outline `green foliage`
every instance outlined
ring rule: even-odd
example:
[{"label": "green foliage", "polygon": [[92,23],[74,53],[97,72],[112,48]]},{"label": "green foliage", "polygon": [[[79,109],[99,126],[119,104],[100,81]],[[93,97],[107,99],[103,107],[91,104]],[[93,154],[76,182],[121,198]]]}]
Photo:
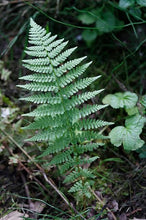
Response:
[{"label": "green foliage", "polygon": [[[118,2],[114,1],[99,1],[96,6],[95,4],[93,9],[91,6],[89,9],[85,8],[86,9],[82,10],[77,9],[78,13],[79,11],[78,19],[82,24],[87,25],[88,25],[88,30],[84,30],[82,33],[82,37],[85,41],[89,47],[93,43],[98,36],[109,33],[114,32],[121,30],[124,26],[126,22],[126,18],[125,20],[123,15],[123,18],[121,15],[121,11],[125,17],[127,17],[128,22],[130,22],[132,26],[133,19],[132,21],[133,17],[136,21],[142,21],[142,8],[146,6],[146,1],[144,0],[119,0]],[[136,33],[134,29],[135,35]]]},{"label": "green foliage", "polygon": [[92,151],[98,147],[103,145],[103,141],[106,137],[98,133],[98,131],[95,132],[98,128],[112,124],[108,122],[94,119],[86,119],[85,117],[107,106],[108,105],[85,105],[85,102],[92,98],[104,90],[99,90],[91,92],[79,92],[84,89],[100,77],[89,77],[82,79],[81,76],[90,64],[80,64],[86,57],[70,60],[67,59],[76,48],[74,48],[63,50],[67,44],[67,42],[63,42],[64,39],[56,40],[57,36],[51,36],[51,33],[47,33],[45,29],[38,25],[31,19],[30,23],[31,27],[29,33],[29,43],[34,45],[27,48],[26,53],[31,56],[35,56],[36,58],[24,60],[24,66],[28,69],[36,73],[21,77],[22,80],[26,80],[30,83],[18,86],[36,93],[20,99],[39,104],[37,108],[31,112],[23,115],[35,118],[34,122],[28,125],[25,129],[33,129],[39,131],[28,141],[46,141],[48,144],[48,148],[42,153],[41,157],[50,155],[49,158],[53,158],[49,161],[49,165],[55,165],[59,167],[61,173],[65,174],[68,170],[68,175],[64,182],[73,182],[74,185],[71,188],[69,192],[79,192],[83,195],[90,197],[89,188],[94,183],[87,180],[90,179],[94,179],[94,175],[90,171],[80,168],[86,164],[90,164],[96,160],[98,156],[90,157],[86,158],[83,152]]},{"label": "green foliage", "polygon": [[127,92],[123,92],[125,93],[120,93],[110,94],[104,97],[103,102],[105,104],[109,104],[111,107],[116,109],[121,108],[125,108],[129,109],[134,107],[136,104],[138,100],[138,98],[136,94],[135,93]]},{"label": "green foliage", "polygon": [[118,126],[113,129],[112,130],[109,135],[111,140],[111,143],[118,147],[122,144],[123,144],[125,150],[136,150],[142,147],[144,143],[144,141],[140,139],[139,135],[141,134],[143,126],[144,126],[145,118],[138,114],[136,115],[130,116],[130,117],[126,119],[125,123],[125,127],[123,126]]},{"label": "green foliage", "polygon": [[143,125],[144,127],[145,118],[139,114],[138,107],[137,109],[136,104],[138,100],[138,96],[134,93],[128,92],[123,92],[125,93],[120,93],[110,94],[104,97],[104,99],[102,100],[104,104],[108,104],[112,107],[116,109],[121,108],[125,108],[125,109],[129,116],[127,118],[126,116],[125,126],[118,126],[112,129],[112,130],[109,135],[110,137],[111,142],[114,146],[119,147],[122,143],[125,150],[136,150],[142,147],[144,143],[144,141],[139,137],[142,131]]},{"label": "green foliage", "polygon": [[136,0],[136,3],[141,6],[144,7],[146,7],[146,1],[144,0]]},{"label": "green foliage", "polygon": [[136,0],[120,0],[119,2],[119,6],[124,9],[128,8],[129,7],[134,5],[135,1]]},{"label": "green foliage", "polygon": [[141,100],[141,104],[146,108],[146,95],[144,95]]}]

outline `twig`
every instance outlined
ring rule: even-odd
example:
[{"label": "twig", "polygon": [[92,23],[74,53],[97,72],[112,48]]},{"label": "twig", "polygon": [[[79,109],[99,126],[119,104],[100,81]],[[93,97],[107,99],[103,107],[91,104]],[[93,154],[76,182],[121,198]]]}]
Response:
[{"label": "twig", "polygon": [[25,188],[26,194],[27,196],[30,209],[33,209],[34,207],[33,203],[30,198],[31,197],[30,194],[28,186],[26,183],[26,181],[25,177],[22,172],[20,174]]},{"label": "twig", "polygon": [[129,159],[122,155],[120,155],[110,148],[108,148],[109,150],[110,151],[116,155],[117,156],[123,159],[128,162],[131,167],[134,168],[135,168],[135,166]]},{"label": "twig", "polygon": [[6,1],[2,3],[0,3],[0,6],[5,6],[6,5],[19,3],[26,2],[28,2],[28,0],[18,0],[20,1],[16,0],[12,0],[14,1]]},{"label": "twig", "polygon": [[112,74],[112,76],[119,86],[124,92],[128,91],[128,90],[125,85],[121,82]]},{"label": "twig", "polygon": [[140,208],[136,208],[138,209],[134,210],[130,213],[126,214],[126,216],[130,216],[136,213],[137,212],[142,211],[142,209]]},{"label": "twig", "polygon": [[118,220],[117,219],[113,212],[107,207],[105,207],[105,205],[103,201],[104,200],[101,200],[99,196],[90,188],[90,190],[95,197],[103,206],[103,208],[104,206],[106,210],[111,213],[112,216],[114,220]]}]

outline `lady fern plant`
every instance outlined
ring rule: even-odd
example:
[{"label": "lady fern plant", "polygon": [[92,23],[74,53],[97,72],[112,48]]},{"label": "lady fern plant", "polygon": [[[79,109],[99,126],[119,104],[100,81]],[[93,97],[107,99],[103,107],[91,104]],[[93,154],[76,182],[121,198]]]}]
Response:
[{"label": "lady fern plant", "polygon": [[96,160],[99,156],[89,157],[86,152],[91,152],[103,144],[105,137],[96,130],[100,127],[110,125],[111,123],[105,121],[87,118],[87,117],[101,109],[105,108],[108,105],[86,104],[84,103],[93,98],[104,90],[98,90],[90,92],[85,91],[84,89],[100,77],[101,76],[82,78],[81,77],[91,63],[81,64],[85,59],[85,57],[69,60],[68,58],[77,47],[74,47],[70,49],[64,50],[68,42],[63,39],[56,40],[57,35],[51,36],[51,33],[47,33],[46,30],[36,23],[31,19],[30,23],[29,42],[33,46],[29,46],[25,53],[35,58],[23,60],[25,67],[35,73],[21,77],[20,79],[28,81],[28,84],[18,86],[31,91],[32,95],[20,99],[38,104],[37,108],[31,112],[23,115],[30,117],[34,117],[34,122],[23,128],[37,130],[37,134],[30,138],[29,141],[36,141],[40,142],[44,141],[48,143],[47,149],[43,152],[41,156],[51,155],[51,160],[49,161],[49,165],[54,165],[58,167],[62,175],[66,175],[64,183],[71,183],[71,187],[68,192],[76,192],[82,196],[91,197],[91,194],[89,189],[94,183],[95,176],[92,171],[86,168],[85,164],[89,164]]}]

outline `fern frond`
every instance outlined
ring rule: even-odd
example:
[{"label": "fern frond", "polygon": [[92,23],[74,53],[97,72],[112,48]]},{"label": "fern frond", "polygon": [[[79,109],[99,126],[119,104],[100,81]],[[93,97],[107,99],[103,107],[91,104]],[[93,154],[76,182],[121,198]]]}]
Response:
[{"label": "fern frond", "polygon": [[101,76],[81,78],[83,74],[92,62],[85,63],[87,64],[82,63],[86,57],[79,58],[70,60],[69,57],[75,51],[76,47],[65,49],[68,42],[63,39],[57,39],[57,35],[51,36],[51,33],[47,33],[46,30],[32,20],[30,20],[29,43],[33,45],[26,48],[26,54],[30,55],[32,59],[27,59],[23,60],[23,66],[29,70],[34,72],[34,74],[27,75],[20,78],[20,79],[28,81],[25,85],[17,85],[21,88],[31,91],[31,96],[21,98],[21,100],[27,101],[38,104],[37,108],[31,112],[24,114],[24,116],[33,117],[35,121],[22,129],[29,129],[36,130],[35,135],[27,140],[32,141],[45,141],[49,144],[38,158],[51,155],[51,160],[47,165],[57,165],[59,168],[61,173],[65,174],[66,171],[70,172],[64,182],[73,182],[75,183],[71,188],[69,192],[78,192],[81,196],[86,195],[89,199],[91,195],[89,189],[93,182],[95,176],[87,169],[83,169],[82,166],[88,163],[90,164],[96,160],[98,156],[85,158],[85,153],[95,150],[100,146],[104,145],[104,139],[108,138],[94,131],[102,126],[110,125],[113,123],[95,119],[86,119],[84,118],[108,106],[95,104],[91,105],[84,103],[96,96],[103,91],[102,89],[90,92],[84,90]]},{"label": "fern frond", "polygon": [[95,150],[96,149],[100,146],[103,146],[105,144],[101,142],[102,143],[92,143],[81,145],[80,144],[77,148],[77,152],[80,154],[82,154],[86,152]]},{"label": "fern frond", "polygon": [[72,182],[76,181],[79,177],[90,178],[95,178],[95,174],[94,176],[93,173],[90,171],[86,169],[84,169],[80,167],[78,168],[76,168],[75,171],[73,171],[65,178],[64,183]]},{"label": "fern frond", "polygon": [[73,151],[69,149],[70,150],[67,150],[63,152],[59,153],[55,156],[53,158],[50,163],[50,165],[54,164],[58,165],[56,164],[60,164],[68,161],[71,160],[72,156],[71,158],[71,155]]},{"label": "fern frond", "polygon": [[69,171],[69,168],[73,167],[77,167],[78,165],[89,164],[93,162],[100,157],[96,156],[94,157],[93,157],[86,159],[88,158],[83,158],[83,159],[75,157],[71,159],[64,164],[60,166],[60,170],[62,174],[63,173],[67,171],[68,169]]},{"label": "fern frond", "polygon": [[64,124],[66,123],[62,121],[65,121],[66,117],[60,117],[60,115],[56,117],[54,121],[52,119],[50,116],[45,116],[37,119],[32,123],[29,125],[25,127],[22,128],[25,129],[30,129],[34,130],[43,129],[48,127],[52,128],[57,127],[62,127],[63,123]]},{"label": "fern frond", "polygon": [[89,189],[90,187],[90,185],[87,181],[84,185],[82,181],[82,180],[77,182],[70,188],[69,192],[75,192],[73,193],[78,192],[78,196],[80,197],[81,195],[83,198],[84,194],[87,198],[89,198],[91,197],[91,193]]},{"label": "fern frond", "polygon": [[60,128],[56,127],[52,129],[48,128],[44,130],[41,132],[40,132],[32,137],[32,138],[27,139],[27,141],[39,141],[37,142],[44,141],[53,141],[57,139],[58,138],[62,137],[63,135],[67,130],[67,128],[59,127]]},{"label": "fern frond", "polygon": [[50,145],[42,154],[42,155],[39,156],[42,157],[50,154],[57,153],[63,150],[68,147],[69,143],[70,145],[70,140],[68,136],[66,134],[61,137],[57,139],[53,142],[54,143]]}]

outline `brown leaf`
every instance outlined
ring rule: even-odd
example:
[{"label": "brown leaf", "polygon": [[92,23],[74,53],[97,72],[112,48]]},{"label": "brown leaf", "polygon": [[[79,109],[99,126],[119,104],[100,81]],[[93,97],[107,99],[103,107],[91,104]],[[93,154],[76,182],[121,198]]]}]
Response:
[{"label": "brown leaf", "polygon": [[21,213],[17,211],[14,211],[10,213],[0,219],[1,220],[22,220],[22,217],[28,217],[28,215],[26,214]]}]

